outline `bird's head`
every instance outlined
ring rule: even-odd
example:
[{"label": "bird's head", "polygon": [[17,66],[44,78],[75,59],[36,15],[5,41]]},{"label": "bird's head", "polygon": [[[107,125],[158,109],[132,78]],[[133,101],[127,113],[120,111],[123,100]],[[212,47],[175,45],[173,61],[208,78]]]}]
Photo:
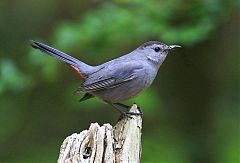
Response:
[{"label": "bird's head", "polygon": [[139,47],[136,50],[140,53],[147,57],[150,61],[152,60],[154,62],[160,62],[162,63],[166,57],[168,53],[172,50],[176,48],[180,48],[182,46],[176,45],[167,45],[158,41],[150,41],[143,44]]}]

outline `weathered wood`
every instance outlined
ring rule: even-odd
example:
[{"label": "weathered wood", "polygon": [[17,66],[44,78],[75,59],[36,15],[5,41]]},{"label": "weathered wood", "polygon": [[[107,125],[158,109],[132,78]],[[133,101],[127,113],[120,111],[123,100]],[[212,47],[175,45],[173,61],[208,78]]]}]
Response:
[{"label": "weathered wood", "polygon": [[[97,123],[92,123],[88,130],[81,131],[79,134],[75,133],[65,139],[60,149],[60,154],[58,159],[58,163],[112,163],[136,163],[140,162],[141,152],[141,138],[142,120],[141,116],[132,115],[131,118],[124,117],[118,121],[115,127],[113,127],[109,124],[105,124],[101,126]],[[134,104],[129,111],[139,113],[139,110],[137,109],[137,105]]]}]

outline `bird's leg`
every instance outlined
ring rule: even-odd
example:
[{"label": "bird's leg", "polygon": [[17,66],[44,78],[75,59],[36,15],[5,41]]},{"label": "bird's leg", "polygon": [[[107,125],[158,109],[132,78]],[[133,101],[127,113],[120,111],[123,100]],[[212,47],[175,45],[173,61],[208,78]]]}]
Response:
[{"label": "bird's leg", "polygon": [[125,117],[132,118],[131,116],[126,113],[126,111],[124,111],[117,106],[117,105],[111,103],[107,103],[110,105],[115,108],[115,109],[121,113],[121,117]]},{"label": "bird's leg", "polygon": [[[139,111],[139,113],[135,113],[127,111],[126,110],[125,114],[134,115],[138,115],[143,116],[143,113],[141,109],[139,108],[141,107],[137,107]],[[115,104],[128,110],[129,110],[130,106],[124,105],[126,104],[118,103],[113,103]],[[134,102],[134,104],[135,104],[135,103]]]}]

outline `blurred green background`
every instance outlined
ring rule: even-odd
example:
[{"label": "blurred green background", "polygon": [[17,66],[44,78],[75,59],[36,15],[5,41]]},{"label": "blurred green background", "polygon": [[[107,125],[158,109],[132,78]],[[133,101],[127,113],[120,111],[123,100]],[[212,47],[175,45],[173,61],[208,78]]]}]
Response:
[{"label": "blurred green background", "polygon": [[239,96],[240,58],[239,16],[240,0],[117,0],[113,1],[85,0],[43,0],[39,1],[25,0],[0,0],[0,7],[0,139],[0,163],[49,163],[56,162],[61,144],[65,137],[73,133],[88,128],[91,122],[115,124],[119,116],[118,112],[109,106],[94,99],[81,103],[77,103],[81,95],[72,95],[72,93],[80,84],[78,77],[69,67],[53,58],[31,48],[28,40],[33,39],[41,41],[76,57],[92,65],[96,65],[129,52],[144,42],[151,40],[158,40],[168,44],[179,44],[183,46],[170,54],[160,69],[159,73],[152,87],[134,99],[125,103],[130,104],[136,102],[144,110],[143,132],[142,139],[143,146],[142,157],[142,163],[160,162],[165,163],[240,163],[240,100]]}]

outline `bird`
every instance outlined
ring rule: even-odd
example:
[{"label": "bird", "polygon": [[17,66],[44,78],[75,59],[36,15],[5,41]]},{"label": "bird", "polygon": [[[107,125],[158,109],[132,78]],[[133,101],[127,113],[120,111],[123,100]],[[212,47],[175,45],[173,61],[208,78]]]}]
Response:
[{"label": "bird", "polygon": [[96,66],[92,66],[69,55],[54,48],[37,41],[30,40],[31,46],[36,49],[38,49],[44,53],[54,57],[70,65],[73,70],[78,74],[83,81],[80,86],[80,87],[75,90],[75,94],[76,93],[84,92],[85,93],[80,100],[80,102],[96,97],[118,110],[123,116],[138,115],[142,115],[142,111],[138,113],[129,112],[129,106],[121,103],[136,96],[143,91],[149,87],[153,82],[157,75],[159,69],[162,64],[166,58],[168,53],[173,49],[182,47],[178,45],[167,45],[159,41],[149,41],[144,43],[132,51],[115,59],[106,62],[102,64]]}]

